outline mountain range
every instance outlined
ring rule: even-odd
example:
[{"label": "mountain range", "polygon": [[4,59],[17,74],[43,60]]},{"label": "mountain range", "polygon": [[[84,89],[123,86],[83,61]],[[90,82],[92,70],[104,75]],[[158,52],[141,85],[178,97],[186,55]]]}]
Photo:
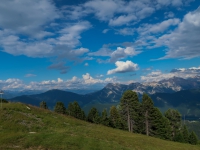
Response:
[{"label": "mountain range", "polygon": [[132,90],[137,92],[140,98],[141,98],[142,93],[148,93],[154,101],[154,105],[162,109],[163,108],[167,109],[167,107],[171,107],[176,108],[181,106],[181,112],[184,112],[185,114],[192,115],[199,114],[198,112],[194,113],[194,110],[199,109],[200,103],[200,88],[200,77],[190,78],[186,79],[174,77],[167,80],[163,80],[158,82],[144,83],[132,83],[128,85],[121,84],[117,83],[111,83],[107,84],[104,88],[98,91],[87,94],[78,94],[71,92],[59,90],[54,89],[40,94],[26,95],[15,97],[9,100],[12,101],[18,101],[38,106],[41,101],[46,101],[50,109],[53,109],[57,101],[62,101],[67,107],[69,102],[77,101],[81,107],[88,105],[93,105],[94,103],[109,104],[118,104],[123,93],[127,90]]}]

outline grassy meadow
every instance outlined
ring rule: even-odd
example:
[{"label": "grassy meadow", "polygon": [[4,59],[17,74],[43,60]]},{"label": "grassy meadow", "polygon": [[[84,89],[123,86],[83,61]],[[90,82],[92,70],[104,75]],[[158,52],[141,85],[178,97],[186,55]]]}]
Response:
[{"label": "grassy meadow", "polygon": [[20,103],[9,103],[3,104],[3,108],[0,111],[0,149],[3,150],[11,149],[20,150],[24,149],[31,150],[35,149],[42,150],[91,150],[157,150],[200,150],[200,145],[192,145],[179,143],[175,142],[167,141],[143,135],[130,133],[129,132],[111,128],[100,125],[93,124],[83,121],[67,116],[55,113],[51,111],[42,109],[37,107],[27,105]]}]

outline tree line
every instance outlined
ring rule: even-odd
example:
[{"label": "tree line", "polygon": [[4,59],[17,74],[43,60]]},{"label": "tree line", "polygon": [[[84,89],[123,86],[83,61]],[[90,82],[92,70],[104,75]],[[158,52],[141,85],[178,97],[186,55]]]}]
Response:
[{"label": "tree line", "polygon": [[[128,131],[134,133],[146,134],[148,136],[156,137],[161,139],[174,141],[178,142],[194,144],[194,145],[198,143],[198,138],[194,132],[189,133],[187,127],[181,123],[181,115],[178,111],[173,109],[168,109],[163,115],[158,108],[154,107],[153,101],[148,95],[144,93],[142,97],[142,101],[140,103],[137,93],[128,89],[123,95],[118,106],[112,106],[109,111],[109,115],[106,109],[103,110],[101,115],[95,107],[91,108],[87,116],[86,115],[77,102],[69,103],[67,109],[62,102],[57,102],[53,110],[58,113],[64,114],[83,120],[93,123],[100,124],[110,127]],[[42,101],[40,104],[40,108],[48,109],[46,102]]]}]

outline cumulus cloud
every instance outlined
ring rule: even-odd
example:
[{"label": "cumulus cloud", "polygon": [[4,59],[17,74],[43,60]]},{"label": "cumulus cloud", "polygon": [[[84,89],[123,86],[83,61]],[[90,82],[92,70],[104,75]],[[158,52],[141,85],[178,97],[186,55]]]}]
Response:
[{"label": "cumulus cloud", "polygon": [[97,59],[97,62],[100,63],[105,63],[112,62],[112,63],[125,58],[135,56],[141,53],[141,51],[136,50],[132,47],[124,47],[126,48],[121,47],[117,47],[117,49],[113,51],[110,49],[106,47],[101,48],[99,51],[98,51],[90,53],[89,54],[89,55],[94,56],[110,57],[110,58],[105,60],[99,59]]},{"label": "cumulus cloud", "polygon": [[49,34],[49,33],[44,31],[41,27],[45,25],[49,22],[54,21],[54,19],[59,18],[59,14],[56,10],[56,8],[52,3],[51,1],[47,0],[33,0],[35,1],[27,0],[19,0],[21,1],[14,0],[12,1],[2,0],[0,4],[0,27],[3,29],[8,30],[11,32],[29,35],[33,37],[40,38],[45,36]]},{"label": "cumulus cloud", "polygon": [[145,76],[141,76],[141,80],[147,82],[160,81],[164,79],[168,79],[173,77],[177,77],[186,78],[184,79],[189,78],[193,78],[200,75],[200,67],[192,67],[190,68],[183,68],[173,69],[168,73],[164,73],[159,70],[155,71],[153,71]]},{"label": "cumulus cloud", "polygon": [[[107,83],[113,83],[117,82],[115,77],[102,79],[96,78],[94,78],[88,73],[82,75],[82,78],[77,78],[79,77],[74,76],[70,79],[66,80],[60,79],[62,78],[58,78],[55,80],[46,80],[39,82],[34,82],[26,83],[19,79],[14,79],[0,80],[0,89],[5,90],[14,91],[33,90],[41,90],[60,89],[64,89],[62,90],[69,89],[80,89],[80,87],[83,88],[100,88],[104,87]],[[103,77],[102,75],[101,78]]]},{"label": "cumulus cloud", "polygon": [[118,61],[115,63],[116,67],[115,69],[110,70],[109,69],[107,73],[108,75],[118,73],[132,72],[138,70],[138,64],[136,64],[128,60],[126,62],[120,61]]},{"label": "cumulus cloud", "polygon": [[197,7],[199,8],[192,12],[190,12],[184,16],[183,21],[178,24],[178,28],[172,32],[168,34],[163,35],[156,40],[155,41],[156,45],[154,46],[158,47],[160,46],[164,46],[168,47],[168,49],[165,56],[159,59],[177,58],[181,58],[188,59],[200,56],[199,50],[200,44],[200,37],[199,39],[200,31],[200,7]]},{"label": "cumulus cloud", "polygon": [[90,23],[87,21],[82,21],[77,23],[71,24],[67,24],[67,26],[59,31],[59,32],[61,35],[61,36],[57,38],[57,44],[66,45],[69,47],[75,47],[80,44],[80,41],[79,41],[81,38],[80,34],[86,30],[87,30],[92,27]]},{"label": "cumulus cloud", "polygon": [[188,0],[157,0],[153,1],[149,0],[136,0],[132,1],[116,0],[92,0],[90,1],[86,1],[85,3],[75,6],[67,6],[63,8],[63,12],[65,12],[66,17],[72,19],[77,19],[77,20],[83,17],[87,16],[91,14],[94,14],[97,19],[103,21],[107,22],[111,26],[115,26],[128,25],[135,22],[138,22],[143,19],[151,15],[157,10],[162,9],[160,8],[172,6],[177,8],[182,6],[187,5],[192,1]]},{"label": "cumulus cloud", "polygon": [[118,60],[125,58],[129,56],[135,56],[139,54],[140,52],[141,54],[141,51],[137,51],[132,47],[128,47],[124,48],[120,47],[117,47],[117,50],[113,51],[110,56],[110,62],[116,62]]}]

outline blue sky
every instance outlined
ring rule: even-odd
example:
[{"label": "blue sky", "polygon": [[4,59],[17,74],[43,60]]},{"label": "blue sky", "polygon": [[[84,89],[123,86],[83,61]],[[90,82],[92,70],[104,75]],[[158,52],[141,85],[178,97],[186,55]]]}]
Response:
[{"label": "blue sky", "polygon": [[200,0],[134,0],[130,1],[120,0],[75,0],[71,1],[59,0],[10,0],[12,1],[3,0],[0,4],[0,67],[1,71],[0,78],[0,89],[7,90],[45,90],[54,88],[63,89],[92,88],[96,89],[101,88],[108,83],[116,83],[128,84],[132,82],[152,82],[173,77],[174,76],[185,78],[196,76],[200,74]]}]

